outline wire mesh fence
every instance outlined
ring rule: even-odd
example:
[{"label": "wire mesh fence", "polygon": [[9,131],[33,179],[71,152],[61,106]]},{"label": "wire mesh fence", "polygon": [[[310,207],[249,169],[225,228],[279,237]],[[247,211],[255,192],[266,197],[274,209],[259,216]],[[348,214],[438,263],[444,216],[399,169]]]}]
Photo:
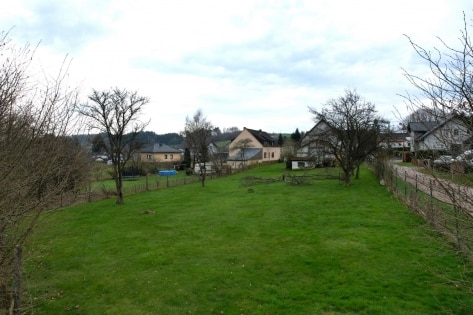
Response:
[{"label": "wire mesh fence", "polygon": [[404,167],[388,162],[384,162],[371,165],[370,166],[378,177],[381,184],[385,185],[397,196],[413,211],[418,214],[434,229],[443,235],[462,253],[470,260],[473,261],[473,250],[472,246],[473,236],[473,189],[467,186],[456,184],[451,180],[441,178],[433,173],[423,172],[419,168],[411,167]]}]

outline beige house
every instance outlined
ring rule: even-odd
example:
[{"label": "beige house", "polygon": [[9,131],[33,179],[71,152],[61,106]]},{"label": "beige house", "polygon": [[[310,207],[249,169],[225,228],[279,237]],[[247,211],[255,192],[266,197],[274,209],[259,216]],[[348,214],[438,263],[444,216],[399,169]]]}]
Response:
[{"label": "beige house", "polygon": [[180,150],[176,149],[164,144],[160,143],[154,143],[156,144],[147,145],[143,147],[135,152],[134,157],[137,161],[146,162],[157,162],[161,163],[165,162],[170,163],[179,163],[182,159],[182,155]]},{"label": "beige house", "polygon": [[278,161],[281,156],[281,149],[277,142],[272,136],[260,129],[260,130],[249,129],[245,127],[241,133],[235,138],[231,142],[229,146],[229,156],[227,160],[227,165],[231,166],[233,169],[245,167],[266,162]]}]

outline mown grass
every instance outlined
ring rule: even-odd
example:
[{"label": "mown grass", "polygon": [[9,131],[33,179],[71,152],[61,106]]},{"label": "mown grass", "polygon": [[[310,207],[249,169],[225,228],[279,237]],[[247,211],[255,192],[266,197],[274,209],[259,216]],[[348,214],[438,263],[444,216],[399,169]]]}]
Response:
[{"label": "mown grass", "polygon": [[362,169],[361,180],[354,180],[352,187],[345,187],[336,180],[315,180],[309,185],[290,186],[282,182],[253,186],[251,194],[241,183],[242,176],[251,175],[276,178],[286,171],[281,164],[258,168],[245,173],[209,181],[203,189],[199,183],[127,196],[124,205],[117,206],[112,199],[72,207],[44,216],[29,248],[29,259],[25,267],[28,285],[27,293],[34,301],[34,314],[340,314],[468,314],[473,311],[472,270],[438,235],[430,231],[419,218],[414,215],[387,192],[368,171]]}]

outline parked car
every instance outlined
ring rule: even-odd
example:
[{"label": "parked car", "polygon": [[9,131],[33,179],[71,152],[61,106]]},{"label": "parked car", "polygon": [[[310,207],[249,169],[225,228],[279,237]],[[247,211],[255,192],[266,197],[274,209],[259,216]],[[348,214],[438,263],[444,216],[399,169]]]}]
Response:
[{"label": "parked car", "polygon": [[453,156],[449,155],[443,155],[433,161],[433,165],[435,168],[442,169],[449,169],[451,164],[454,160]]},{"label": "parked car", "polygon": [[473,150],[468,150],[466,151],[455,158],[456,161],[466,162],[468,163],[472,163],[473,159]]},{"label": "parked car", "polygon": [[473,170],[473,150],[468,150],[466,151],[455,158],[455,162],[463,163],[465,167],[465,172],[472,172]]},{"label": "parked car", "polygon": [[450,164],[454,161],[453,156],[449,155],[443,155],[433,161],[434,165]]}]

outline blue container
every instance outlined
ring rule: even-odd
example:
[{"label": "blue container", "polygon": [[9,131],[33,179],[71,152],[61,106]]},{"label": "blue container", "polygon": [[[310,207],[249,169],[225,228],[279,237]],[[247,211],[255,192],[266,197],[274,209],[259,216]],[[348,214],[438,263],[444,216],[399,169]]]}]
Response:
[{"label": "blue container", "polygon": [[159,176],[166,176],[175,175],[177,174],[176,170],[161,170],[163,171],[159,171]]}]

